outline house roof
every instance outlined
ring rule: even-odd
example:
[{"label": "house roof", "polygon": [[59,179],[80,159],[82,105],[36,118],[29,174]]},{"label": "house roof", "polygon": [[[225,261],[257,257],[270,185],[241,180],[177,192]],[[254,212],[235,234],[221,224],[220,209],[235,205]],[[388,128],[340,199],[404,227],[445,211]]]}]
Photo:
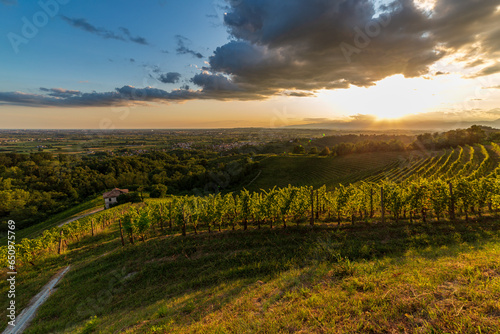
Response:
[{"label": "house roof", "polygon": [[122,189],[116,188],[111,191],[103,194],[103,198],[105,199],[110,198],[114,198],[119,196],[122,194],[127,193],[130,191],[127,189]]}]

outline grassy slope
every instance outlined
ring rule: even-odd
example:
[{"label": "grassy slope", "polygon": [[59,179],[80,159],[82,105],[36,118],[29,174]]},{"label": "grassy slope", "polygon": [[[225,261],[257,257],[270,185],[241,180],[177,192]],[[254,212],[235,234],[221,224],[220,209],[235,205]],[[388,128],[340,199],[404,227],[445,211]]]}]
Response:
[{"label": "grassy slope", "polygon": [[[299,228],[226,232],[213,235],[157,237],[122,248],[116,230],[101,234],[95,239],[88,238],[72,246],[63,256],[46,259],[35,268],[24,267],[18,278],[19,303],[25,303],[58,269],[71,262],[73,267],[54,294],[42,308],[28,333],[60,332],[64,331],[77,333],[94,328],[101,332],[160,333],[353,333],[421,332],[490,333],[498,332],[500,317],[500,224],[492,219],[472,223],[384,224],[365,224],[318,227],[314,230]],[[2,308],[0,317],[6,316]]]},{"label": "grassy slope", "polygon": [[96,198],[82,203],[76,206],[61,212],[52,216],[44,222],[34,225],[22,230],[16,231],[16,237],[19,241],[23,238],[33,238],[44,232],[44,230],[49,229],[75,217],[88,213],[95,209],[102,207],[104,205],[103,200],[101,196]]}]

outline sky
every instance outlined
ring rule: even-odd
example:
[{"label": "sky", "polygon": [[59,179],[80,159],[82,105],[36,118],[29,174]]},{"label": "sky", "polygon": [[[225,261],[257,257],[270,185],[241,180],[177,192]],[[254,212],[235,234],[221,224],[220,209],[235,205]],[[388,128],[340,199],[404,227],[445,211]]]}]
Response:
[{"label": "sky", "polygon": [[30,1],[0,0],[0,128],[68,129],[273,127],[326,122],[370,122],[398,119],[408,122],[425,120],[439,122],[500,120],[500,0],[146,0],[142,1],[120,0],[50,0]]}]

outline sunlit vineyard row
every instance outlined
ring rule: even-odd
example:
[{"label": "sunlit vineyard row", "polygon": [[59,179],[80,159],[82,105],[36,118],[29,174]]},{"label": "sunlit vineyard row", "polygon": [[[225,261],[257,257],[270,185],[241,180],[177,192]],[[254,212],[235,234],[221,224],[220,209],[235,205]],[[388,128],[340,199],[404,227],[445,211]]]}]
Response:
[{"label": "sunlit vineyard row", "polygon": [[443,151],[432,156],[424,157],[414,157],[406,159],[395,166],[368,177],[363,181],[370,182],[378,182],[384,180],[388,180],[394,182],[400,182],[409,181],[420,178],[424,178],[429,180],[436,179],[442,179],[446,181],[462,176],[470,179],[498,175],[500,168],[499,164],[500,148],[496,143],[490,143],[490,145],[483,145],[459,147],[454,149]]}]

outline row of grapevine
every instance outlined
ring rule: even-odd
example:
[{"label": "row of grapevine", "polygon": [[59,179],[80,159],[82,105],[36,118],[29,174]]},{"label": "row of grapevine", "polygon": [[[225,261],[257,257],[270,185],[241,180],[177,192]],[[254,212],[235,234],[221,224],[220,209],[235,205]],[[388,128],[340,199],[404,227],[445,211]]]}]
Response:
[{"label": "row of grapevine", "polygon": [[[127,210],[128,206],[123,206],[100,212],[91,216],[69,223],[60,227],[56,227],[46,230],[39,236],[33,239],[25,238],[16,244],[16,265],[30,264],[36,265],[37,260],[45,255],[53,253],[61,253],[61,249],[68,246],[69,243],[81,240],[81,238],[87,235],[93,236],[112,224],[123,211]],[[8,263],[8,247],[3,245],[0,249],[0,263],[2,267],[6,267]]]},{"label": "row of grapevine", "polygon": [[264,224],[274,229],[278,224],[285,228],[290,224],[313,224],[318,221],[339,223],[348,221],[353,223],[360,220],[367,221],[376,215],[384,219],[391,219],[397,222],[401,219],[420,219],[424,222],[431,217],[441,220],[446,217],[454,219],[456,215],[462,215],[468,220],[471,214],[482,215],[485,209],[491,211],[500,205],[500,181],[495,178],[484,178],[472,180],[463,177],[454,179],[449,183],[441,179],[431,180],[419,179],[398,184],[386,181],[379,184],[363,182],[346,186],[340,185],[333,191],[327,191],[325,187],[315,190],[310,187],[290,187],[253,193],[245,190],[237,194],[215,195],[204,197],[174,197],[171,201],[158,202],[128,212],[123,218],[123,231],[132,244],[136,238],[144,240],[148,229],[168,230],[186,235],[189,230],[197,235],[201,229],[211,233],[216,230],[241,228],[246,231],[250,225],[260,229]]}]

